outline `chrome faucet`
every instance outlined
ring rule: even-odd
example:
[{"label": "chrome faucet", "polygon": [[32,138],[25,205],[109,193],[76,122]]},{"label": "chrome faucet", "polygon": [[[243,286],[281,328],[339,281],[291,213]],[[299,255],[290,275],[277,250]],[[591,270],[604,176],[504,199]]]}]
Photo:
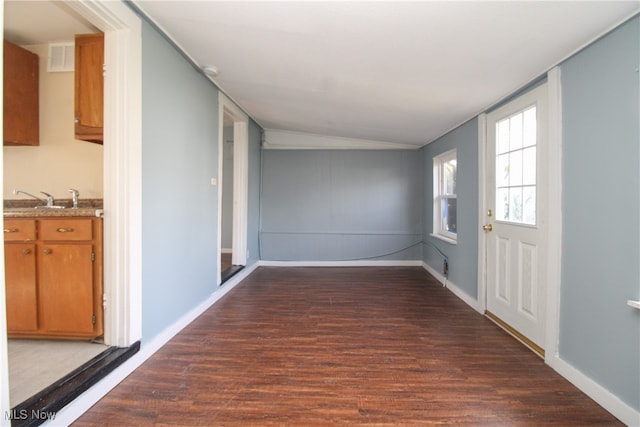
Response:
[{"label": "chrome faucet", "polygon": [[68,192],[72,193],[72,197],[73,207],[75,209],[79,208],[78,207],[79,194],[78,190],[74,189],[69,189]]},{"label": "chrome faucet", "polygon": [[46,199],[41,198],[32,194],[21,190],[15,189],[14,188],[13,193],[14,195],[23,194],[31,197],[35,199],[43,202],[46,203],[46,207],[53,207],[54,205],[54,199],[52,195],[48,193],[42,192],[41,193],[45,195]]}]

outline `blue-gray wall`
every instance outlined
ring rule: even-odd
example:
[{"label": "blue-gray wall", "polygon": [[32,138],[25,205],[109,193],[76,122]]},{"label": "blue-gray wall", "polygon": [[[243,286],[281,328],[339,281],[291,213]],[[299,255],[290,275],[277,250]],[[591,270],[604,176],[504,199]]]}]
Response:
[{"label": "blue-gray wall", "polygon": [[[142,32],[142,282],[142,333],[143,345],[205,300],[217,290],[217,245],[218,187],[211,185],[210,180],[218,174],[218,90],[151,26],[143,21]],[[259,257],[258,244],[260,162],[261,130],[255,122],[249,121],[249,155],[248,246],[250,253],[248,265],[255,264]]]},{"label": "blue-gray wall", "polygon": [[261,245],[263,260],[296,261],[341,261],[365,259],[388,259],[421,260],[421,250],[423,189],[421,160],[418,151],[395,150],[367,151],[335,150],[264,150]]},{"label": "blue-gray wall", "polygon": [[142,336],[143,342],[150,340],[208,297],[216,289],[217,265],[217,188],[211,185],[210,179],[218,174],[218,90],[184,59],[155,29],[143,22],[142,31]]},{"label": "blue-gray wall", "polygon": [[217,187],[211,185],[210,178],[218,175],[218,90],[194,68],[151,26],[143,21],[142,34],[142,304],[142,329],[143,341],[148,341],[204,300],[216,289],[217,260]]},{"label": "blue-gray wall", "polygon": [[[464,124],[423,148],[424,198],[425,202],[423,207],[425,243],[423,253],[423,261],[438,272],[442,272],[443,264],[443,257],[440,252],[444,253],[448,257],[449,269],[448,279],[466,293],[473,298],[477,298],[478,218],[478,122],[476,118]],[[452,149],[457,149],[457,244],[452,244],[431,236],[433,229],[433,158]]]},{"label": "blue-gray wall", "polygon": [[614,393],[636,410],[640,410],[640,312],[626,305],[628,299],[640,300],[640,145],[639,110],[640,18],[635,18],[561,65],[563,112],[563,231],[560,336],[559,356]]}]

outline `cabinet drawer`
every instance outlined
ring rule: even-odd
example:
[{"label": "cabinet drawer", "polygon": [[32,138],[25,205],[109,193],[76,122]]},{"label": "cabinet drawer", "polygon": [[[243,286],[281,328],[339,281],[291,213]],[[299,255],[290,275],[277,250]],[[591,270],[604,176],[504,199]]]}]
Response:
[{"label": "cabinet drawer", "polygon": [[28,241],[36,239],[36,231],[35,220],[26,220],[6,219],[4,222],[4,241]]},{"label": "cabinet drawer", "polygon": [[40,240],[47,241],[75,241],[92,240],[92,219],[47,219],[40,221]]}]

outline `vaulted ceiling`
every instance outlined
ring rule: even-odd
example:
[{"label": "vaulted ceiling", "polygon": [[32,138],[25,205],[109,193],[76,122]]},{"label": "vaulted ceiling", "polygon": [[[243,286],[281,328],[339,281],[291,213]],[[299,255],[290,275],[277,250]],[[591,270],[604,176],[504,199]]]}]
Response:
[{"label": "vaulted ceiling", "polygon": [[[221,1],[133,0],[132,4],[145,14],[200,67],[215,66],[219,73],[211,79],[266,129],[375,141],[403,146],[422,146],[476,115],[523,86],[640,10],[639,1],[321,1]],[[58,1],[5,1],[5,34],[17,43],[40,43],[95,30]]]},{"label": "vaulted ceiling", "polygon": [[216,66],[219,73],[213,80],[265,128],[421,146],[469,119],[535,78],[639,10],[639,1],[496,1],[386,1],[326,2],[164,1],[134,0],[134,4],[156,23],[200,66]]}]

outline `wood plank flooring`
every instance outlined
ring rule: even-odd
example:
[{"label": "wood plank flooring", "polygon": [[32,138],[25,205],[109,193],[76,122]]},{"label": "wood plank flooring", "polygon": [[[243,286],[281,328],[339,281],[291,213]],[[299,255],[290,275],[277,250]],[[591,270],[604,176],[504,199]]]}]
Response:
[{"label": "wood plank flooring", "polygon": [[621,425],[619,421],[544,364],[541,359],[446,290],[421,268],[289,268],[261,267],[185,329],[73,424],[79,426],[128,425],[257,425],[416,425],[445,424],[524,426]]}]

